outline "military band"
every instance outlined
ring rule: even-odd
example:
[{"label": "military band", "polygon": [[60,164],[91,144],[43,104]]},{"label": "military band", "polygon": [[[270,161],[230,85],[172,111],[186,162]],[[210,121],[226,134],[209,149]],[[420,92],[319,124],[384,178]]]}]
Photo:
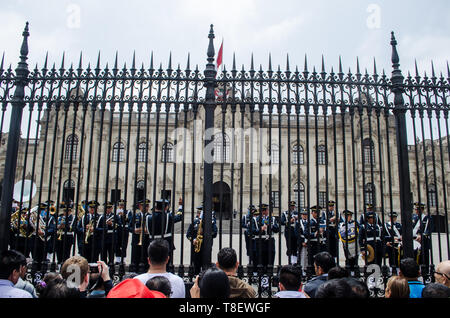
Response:
[{"label": "military band", "polygon": [[[110,264],[124,263],[127,253],[128,240],[131,232],[131,260],[129,270],[135,272],[147,268],[147,247],[154,238],[163,238],[168,241],[172,253],[175,249],[173,229],[176,223],[183,221],[183,203],[180,198],[177,211],[171,211],[171,202],[163,199],[155,201],[153,212],[149,212],[150,200],[140,200],[135,211],[126,209],[125,200],[118,200],[116,204],[107,201],[100,209],[100,204],[94,200],[76,205],[72,202],[60,202],[58,209],[53,201],[43,202],[32,208],[21,208],[16,202],[11,211],[11,247],[20,251],[27,257],[31,255],[38,266],[43,262],[52,262],[56,258],[58,264],[62,264],[70,256],[75,244],[78,243],[78,253],[83,256],[91,263],[101,259]],[[380,266],[386,257],[391,267],[398,267],[400,260],[403,256],[402,224],[397,221],[398,212],[387,213],[383,224],[371,204],[365,206],[366,213],[361,212],[358,223],[354,218],[351,210],[335,211],[335,201],[329,200],[326,209],[316,205],[309,208],[297,208],[295,201],[290,201],[288,210],[278,215],[269,215],[269,206],[263,203],[258,209],[251,204],[239,222],[243,230],[246,251],[249,261],[255,268],[273,266],[276,254],[275,243],[275,235],[284,225],[284,239],[289,263],[301,265],[302,269],[312,265],[314,255],[323,251],[329,251],[332,256],[336,256],[340,239],[343,248],[346,266],[356,267],[360,256],[366,265],[375,264]],[[429,265],[432,226],[430,216],[426,213],[424,204],[416,201],[412,218],[414,256],[419,265]],[[192,262],[196,275],[200,272],[202,263],[203,233],[203,207],[199,206],[192,224],[187,228],[186,237],[192,242]],[[215,217],[213,212],[213,239],[218,233]]]}]

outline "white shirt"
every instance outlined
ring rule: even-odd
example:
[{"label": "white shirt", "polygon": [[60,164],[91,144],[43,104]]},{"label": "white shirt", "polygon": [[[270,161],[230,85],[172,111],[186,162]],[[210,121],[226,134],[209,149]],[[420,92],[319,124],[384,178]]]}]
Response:
[{"label": "white shirt", "polygon": [[153,274],[147,273],[136,276],[134,279],[139,279],[144,285],[150,279],[156,276],[164,276],[170,281],[171,285],[172,294],[171,294],[170,298],[185,298],[185,285],[183,279],[180,277],[171,273],[165,272],[167,273],[155,273]]}]

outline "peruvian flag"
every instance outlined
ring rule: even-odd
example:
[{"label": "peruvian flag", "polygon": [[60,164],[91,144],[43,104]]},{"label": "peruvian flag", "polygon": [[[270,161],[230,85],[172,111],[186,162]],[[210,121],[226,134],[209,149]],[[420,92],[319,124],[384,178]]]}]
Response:
[{"label": "peruvian flag", "polygon": [[221,64],[222,64],[223,58],[223,41],[222,39],[222,43],[218,52],[217,61],[217,69],[218,71]]}]

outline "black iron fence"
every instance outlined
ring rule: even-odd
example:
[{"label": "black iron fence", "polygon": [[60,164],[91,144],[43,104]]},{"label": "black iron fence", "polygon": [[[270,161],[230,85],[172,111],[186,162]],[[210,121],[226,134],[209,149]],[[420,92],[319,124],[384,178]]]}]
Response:
[{"label": "black iron fence", "polygon": [[[344,73],[341,62],[327,73],[323,59],[320,69],[310,68],[305,57],[303,70],[291,69],[289,56],[284,70],[273,69],[270,57],[268,71],[254,67],[253,58],[249,70],[237,70],[235,59],[230,70],[217,71],[214,62],[213,29],[209,33],[208,62],[203,73],[196,67],[192,70],[188,56],[186,68],[174,67],[170,58],[166,69],[154,65],[153,54],[148,68],[137,65],[134,56],[130,67],[119,65],[117,55],[112,67],[102,66],[100,53],[95,68],[84,68],[82,55],[77,65],[67,66],[63,57],[59,67],[46,61],[41,69],[28,70],[27,24],[18,69],[5,69],[3,58],[0,67],[1,120],[0,153],[3,176],[0,223],[2,249],[15,248],[33,259],[30,278],[55,270],[70,256],[80,254],[92,262],[101,259],[107,261],[117,282],[126,272],[144,272],[147,268],[147,245],[155,238],[167,239],[172,249],[168,269],[189,281],[204,267],[217,260],[217,250],[232,246],[237,252],[239,263],[238,275],[258,286],[259,296],[270,296],[281,265],[292,264],[300,266],[307,280],[314,275],[313,254],[329,251],[337,263],[359,278],[367,281],[374,296],[382,294],[387,278],[398,270],[399,259],[413,256],[420,265],[425,280],[432,281],[434,265],[449,258],[447,174],[450,169],[449,128],[448,113],[449,109],[450,73],[437,77],[433,68],[431,77],[409,74],[405,79],[400,70],[394,34],[391,39],[393,71],[391,76],[378,72],[374,61],[372,74],[361,73],[358,61],[355,74]],[[3,127],[6,118],[10,118],[9,128]]]}]

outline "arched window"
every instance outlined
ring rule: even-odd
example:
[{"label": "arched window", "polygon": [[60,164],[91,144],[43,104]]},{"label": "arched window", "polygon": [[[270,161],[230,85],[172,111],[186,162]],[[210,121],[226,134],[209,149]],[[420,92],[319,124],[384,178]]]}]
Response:
[{"label": "arched window", "polygon": [[122,162],[124,161],[124,157],[125,149],[124,145],[122,142],[118,142],[114,144],[113,148],[113,152],[112,161],[114,162],[118,162],[116,161]]},{"label": "arched window", "polygon": [[72,180],[66,180],[64,183],[63,187],[65,188],[63,189],[68,189],[76,187],[75,186],[75,182]]},{"label": "arched window", "polygon": [[317,164],[320,165],[326,165],[327,163],[326,153],[326,149],[324,145],[319,145],[317,149]]},{"label": "arched window", "polygon": [[428,187],[428,196],[429,206],[431,207],[435,207],[437,204],[437,193],[435,184],[430,184]]},{"label": "arched window", "polygon": [[217,162],[221,163],[225,162],[229,162],[230,143],[229,138],[226,134],[222,136],[222,133],[217,133],[219,134],[214,135],[214,161]]},{"label": "arched window", "polygon": [[166,162],[170,163],[174,161],[173,154],[173,146],[171,143],[167,143],[163,145],[162,150],[162,162]]},{"label": "arched window", "polygon": [[272,144],[271,147],[271,163],[274,164],[279,164],[279,157],[280,153],[279,150],[279,146],[276,144]]},{"label": "arched window", "polygon": [[147,160],[147,145],[144,141],[143,143],[140,143],[138,147],[138,162],[146,162]]},{"label": "arched window", "polygon": [[375,155],[374,144],[372,140],[373,139],[368,138],[363,140],[363,150],[364,164],[367,165],[373,165],[375,162]]},{"label": "arched window", "polygon": [[293,164],[304,164],[304,151],[302,146],[300,145],[294,145],[292,149],[292,156]]},{"label": "arched window", "polygon": [[375,192],[375,188],[373,184],[371,183],[367,183],[364,188],[365,203],[368,204],[372,204],[374,207],[376,202]]},{"label": "arched window", "polygon": [[65,160],[71,160],[69,159],[76,160],[77,156],[78,141],[78,137],[75,135],[69,135],[66,140],[65,156]]},{"label": "arched window", "polygon": [[294,192],[293,200],[296,200],[298,203],[298,207],[301,208],[305,208],[305,189],[303,183],[296,183],[293,188]]}]

